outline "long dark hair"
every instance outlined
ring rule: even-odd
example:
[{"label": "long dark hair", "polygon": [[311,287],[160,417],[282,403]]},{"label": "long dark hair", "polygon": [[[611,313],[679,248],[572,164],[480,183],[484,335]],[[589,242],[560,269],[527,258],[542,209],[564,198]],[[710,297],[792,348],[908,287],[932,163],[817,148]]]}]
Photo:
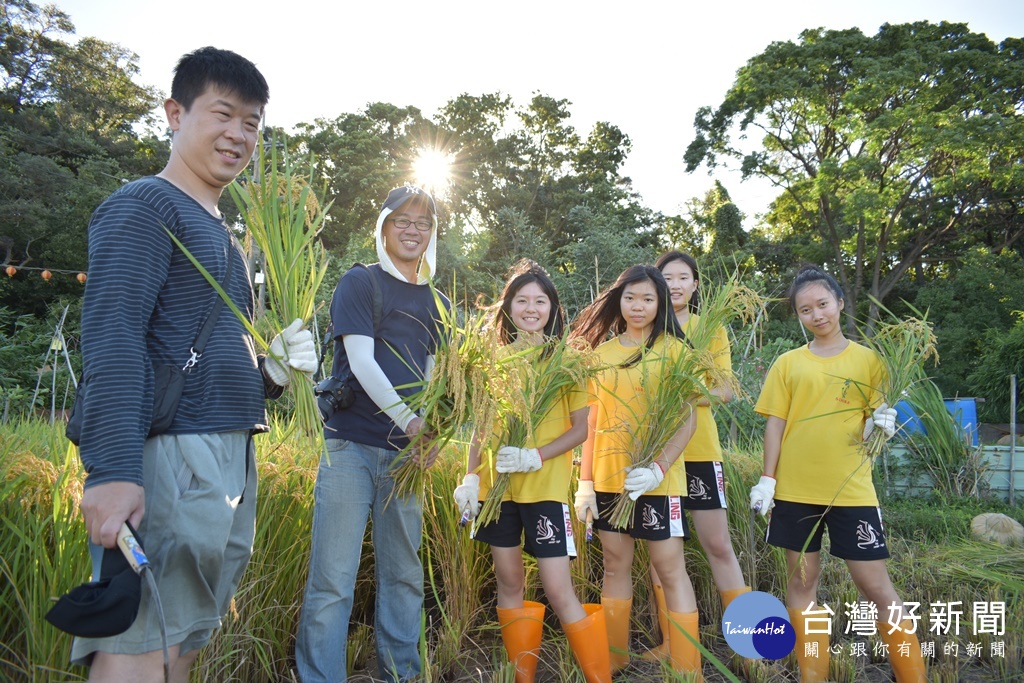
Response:
[{"label": "long dark hair", "polygon": [[846,300],[842,288],[834,277],[823,271],[819,266],[811,264],[804,264],[800,268],[788,292],[788,298],[792,310],[796,313],[796,295],[808,285],[816,283],[823,285],[841,302]]},{"label": "long dark hair", "polygon": [[[675,261],[681,261],[690,268],[695,283],[699,285],[700,281],[700,277],[696,260],[689,254],[676,250],[671,250],[661,255],[656,261],[655,266],[661,273],[667,265]],[[697,313],[699,306],[700,291],[696,286],[688,302],[688,310],[692,313]]]},{"label": "long dark hair", "polygon": [[[627,286],[645,281],[653,282],[657,295],[657,313],[653,323],[652,332],[645,344],[644,350],[650,350],[662,333],[668,333],[684,341],[686,337],[677,320],[672,308],[667,284],[659,269],[650,265],[634,265],[622,272],[613,285],[600,294],[594,302],[581,311],[574,325],[572,337],[584,339],[593,349],[605,340],[610,332],[617,334],[627,331],[627,324],[621,313],[621,298],[624,290]],[[641,360],[643,349],[624,362],[621,367],[631,367]]]},{"label": "long dark hair", "polygon": [[506,345],[515,341],[518,335],[518,331],[511,318],[510,310],[514,298],[523,287],[531,283],[537,283],[548,298],[551,305],[550,316],[543,330],[546,339],[561,339],[565,330],[565,313],[561,306],[556,288],[545,269],[530,259],[523,259],[510,269],[508,279],[501,295],[500,303],[495,313],[495,321],[500,341]]}]

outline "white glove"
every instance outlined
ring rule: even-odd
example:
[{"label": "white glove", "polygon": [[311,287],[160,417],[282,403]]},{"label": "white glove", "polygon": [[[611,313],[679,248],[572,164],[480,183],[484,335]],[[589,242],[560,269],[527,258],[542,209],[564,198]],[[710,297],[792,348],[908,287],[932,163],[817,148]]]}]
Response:
[{"label": "white glove", "polygon": [[863,439],[867,439],[871,434],[876,426],[884,431],[886,438],[890,438],[895,434],[896,428],[897,411],[893,408],[889,408],[886,403],[882,403],[865,422],[863,434]]},{"label": "white glove", "polygon": [[468,512],[471,518],[475,518],[478,515],[480,507],[479,496],[480,485],[479,475],[472,473],[465,475],[460,486],[456,487],[454,491],[454,499],[460,513]]},{"label": "white glove", "polygon": [[500,473],[509,473],[532,472],[541,469],[542,462],[539,450],[535,448],[522,448],[503,446],[497,451],[495,469]]},{"label": "white glove", "polygon": [[591,512],[591,520],[597,520],[599,517],[595,489],[593,480],[579,480],[578,487],[575,495],[574,504],[577,519],[581,522],[587,523],[587,512]]},{"label": "white glove", "polygon": [[775,479],[766,475],[762,475],[756,485],[752,487],[750,494],[750,505],[751,509],[759,512],[762,516],[766,516],[770,508],[774,506],[774,498],[776,483]]},{"label": "white glove", "polygon": [[291,381],[286,365],[311,378],[318,365],[316,349],[311,332],[305,328],[302,320],[297,318],[284,330],[273,339],[270,345],[270,354],[265,358],[263,366],[264,372],[271,381],[281,387],[287,387]]},{"label": "white glove", "polygon": [[625,481],[624,488],[627,491],[630,498],[635,501],[642,495],[658,487],[664,479],[664,473],[660,465],[656,461],[645,467],[641,467],[629,468]]}]

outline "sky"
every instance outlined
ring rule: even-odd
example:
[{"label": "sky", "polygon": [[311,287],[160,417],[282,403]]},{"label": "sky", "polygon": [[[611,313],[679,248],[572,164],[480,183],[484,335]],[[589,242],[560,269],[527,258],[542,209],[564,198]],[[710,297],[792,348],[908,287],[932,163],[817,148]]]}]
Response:
[{"label": "sky", "polygon": [[91,36],[123,46],[139,55],[139,82],[168,93],[174,64],[183,53],[206,44],[233,50],[253,60],[269,81],[271,96],[266,122],[289,130],[296,124],[358,111],[373,101],[416,107],[429,117],[456,95],[501,92],[525,106],[536,92],[571,102],[569,122],[583,138],[598,120],[618,126],[632,140],[632,150],[623,168],[645,205],[667,214],[682,214],[686,200],[703,195],[718,178],[747,217],[748,230],[776,193],[765,182],[742,181],[735,167],[708,175],[705,167],[687,175],[682,157],[694,134],[693,119],[699,106],[718,107],[740,67],[774,41],[796,40],[806,28],[844,29],[855,27],[872,36],[883,23],[961,21],[995,41],[1024,35],[1024,4],[1018,0],[896,0],[733,2],[566,0],[435,0],[431,2],[319,0],[283,3],[180,0],[159,3],[134,0],[54,0],[70,16],[78,36]]}]

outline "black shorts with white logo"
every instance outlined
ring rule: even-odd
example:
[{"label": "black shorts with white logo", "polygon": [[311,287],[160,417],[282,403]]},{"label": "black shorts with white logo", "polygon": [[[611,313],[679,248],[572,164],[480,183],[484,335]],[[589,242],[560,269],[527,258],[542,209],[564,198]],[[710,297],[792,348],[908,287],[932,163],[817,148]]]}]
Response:
[{"label": "black shorts with white logo", "polygon": [[522,545],[526,552],[535,558],[576,557],[576,547],[568,504],[552,501],[545,501],[533,503],[517,503],[513,501],[502,501],[498,519],[486,526],[477,527],[474,539],[492,546],[510,548]]},{"label": "black shorts with white logo", "polygon": [[871,506],[832,506],[798,503],[776,500],[771,512],[766,540],[771,545],[795,551],[820,552],[824,530],[828,530],[830,541],[830,552],[833,556],[848,560],[865,561],[890,558],[881,519],[880,508]]},{"label": "black shorts with white logo", "polygon": [[635,539],[659,541],[674,537],[689,538],[689,531],[683,511],[683,505],[681,496],[643,495],[637,499],[633,512],[632,523],[626,528],[614,527],[608,522],[619,494],[600,492],[596,493],[599,517],[593,524],[594,529],[627,534]]},{"label": "black shorts with white logo", "polygon": [[704,462],[684,462],[687,485],[687,495],[684,501],[685,510],[714,510],[727,508],[725,489],[724,467],[722,461],[708,461]]}]

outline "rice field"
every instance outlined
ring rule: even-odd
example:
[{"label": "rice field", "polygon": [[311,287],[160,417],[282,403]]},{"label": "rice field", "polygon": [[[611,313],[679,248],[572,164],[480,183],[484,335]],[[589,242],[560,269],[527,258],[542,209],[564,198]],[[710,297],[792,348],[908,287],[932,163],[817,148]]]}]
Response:
[{"label": "rice field", "polygon": [[[38,420],[2,426],[0,433],[0,569],[0,681],[84,681],[86,670],[67,664],[71,640],[42,619],[53,599],[89,578],[85,533],[78,512],[82,475],[77,456],[63,436],[63,430]],[[193,681],[293,682],[294,638],[306,574],[317,458],[306,442],[283,431],[257,437],[260,495],[254,555],[226,623],[198,660]],[[935,643],[928,671],[931,681],[1022,681],[1024,548],[1004,549],[971,541],[963,530],[970,524],[950,524],[947,531],[923,528],[929,515],[907,515],[890,527],[890,573],[903,599],[920,602],[922,615],[932,603],[961,602],[960,634],[922,634],[922,641]],[[489,553],[462,528],[450,494],[461,478],[466,445],[453,440],[426,477],[423,550],[427,597],[421,632],[425,682],[514,681],[496,627],[494,586]],[[759,452],[729,452],[727,461],[733,542],[745,574],[755,588],[782,597],[786,579],[783,557],[762,542],[763,522],[758,518],[752,550],[746,495],[761,470]],[[687,543],[687,559],[701,612],[701,641],[730,673],[721,673],[705,657],[704,674],[707,681],[797,681],[793,659],[755,662],[734,657],[721,635],[719,598],[699,544]],[[820,600],[836,609],[832,642],[842,647],[832,658],[833,681],[889,681],[892,677],[886,661],[873,652],[874,639],[845,633],[848,624],[842,605],[859,600],[844,565],[825,554]],[[349,666],[353,681],[373,681],[373,554],[367,551],[357,585],[349,649]],[[583,682],[555,618],[549,612],[537,681]],[[641,550],[636,566],[632,652],[639,656],[653,642],[654,614],[649,608],[645,558]],[[581,543],[572,571],[583,601],[598,601],[601,570],[600,546]],[[972,636],[972,603],[1005,603],[1005,634]],[[637,657],[615,680],[647,682],[673,680],[672,675]],[[527,598],[544,602],[534,567],[528,567]],[[1010,512],[1020,521],[1024,516],[1020,506]]]}]

